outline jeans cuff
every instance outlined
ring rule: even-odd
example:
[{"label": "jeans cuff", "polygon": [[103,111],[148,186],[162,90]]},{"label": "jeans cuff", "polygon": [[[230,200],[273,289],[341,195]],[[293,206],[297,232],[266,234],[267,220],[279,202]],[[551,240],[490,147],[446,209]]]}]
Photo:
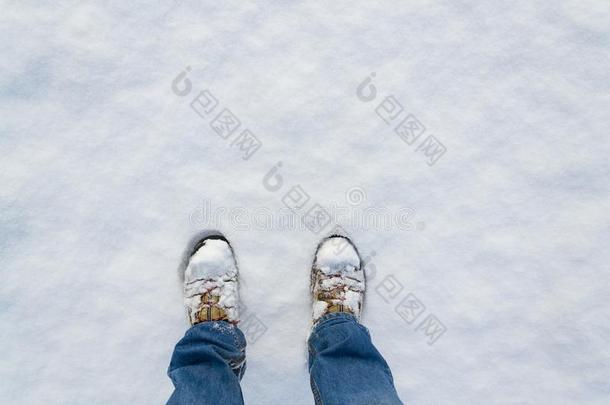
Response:
[{"label": "jeans cuff", "polygon": [[243,350],[246,345],[246,341],[245,337],[239,327],[229,322],[225,321],[206,321],[195,324],[190,329],[195,329],[199,328],[205,330],[209,332],[227,336],[233,339],[235,346]]},{"label": "jeans cuff", "polygon": [[330,324],[337,323],[335,322],[343,320],[356,322],[354,323],[359,324],[357,318],[353,315],[349,313],[343,312],[337,312],[333,313],[327,314],[319,318],[314,327],[312,332],[316,332]]}]

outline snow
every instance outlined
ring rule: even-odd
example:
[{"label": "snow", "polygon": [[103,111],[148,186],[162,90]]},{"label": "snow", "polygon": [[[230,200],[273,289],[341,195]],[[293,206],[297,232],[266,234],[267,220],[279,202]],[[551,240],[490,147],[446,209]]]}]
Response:
[{"label": "snow", "polygon": [[327,275],[331,275],[340,272],[341,274],[350,275],[357,273],[361,274],[360,269],[360,259],[358,254],[351,243],[344,238],[338,237],[331,237],[323,242],[320,246],[315,256],[314,267]]},{"label": "snow", "polygon": [[340,285],[342,286],[349,287],[356,289],[363,289],[364,283],[362,279],[357,279],[346,277],[333,277],[329,278],[321,279],[320,286],[327,290],[332,289]]},{"label": "snow", "polygon": [[[354,241],[367,267],[367,291],[362,320],[391,367],[400,397],[410,404],[607,404],[610,397],[610,296],[610,250],[609,135],[610,131],[610,4],[601,0],[452,2],[425,0],[403,3],[389,1],[225,2],[180,0],[148,2],[3,1],[0,16],[0,282],[0,399],[11,404],[164,403],[173,389],[165,373],[173,347],[187,328],[182,299],[184,256],[203,230],[215,227],[226,235],[235,249],[240,272],[240,313],[249,332],[248,367],[242,385],[247,404],[311,404],[305,342],[311,319],[309,276],[315,248],[329,228],[316,233],[304,227],[285,229],[268,219],[288,205],[303,214],[316,204],[353,211],[371,207],[397,215],[389,226],[337,219]],[[242,123],[234,135],[212,129],[210,125],[225,107]],[[244,145],[246,128],[263,144],[253,155]],[[215,211],[214,226],[199,214],[210,203]],[[208,117],[203,101],[211,94],[219,103]],[[429,134],[447,148],[440,156]],[[445,329],[430,326],[440,320]]]},{"label": "snow", "polygon": [[224,277],[233,277],[237,276],[237,269],[234,257],[230,247],[225,241],[214,239],[209,239],[204,242],[205,244],[194,253],[190,259],[185,272],[185,277],[190,281],[205,278]]},{"label": "snow", "polygon": [[311,305],[313,306],[312,311],[312,325],[313,327],[313,322],[317,320],[325,314],[329,304],[325,301],[314,300],[313,304]]}]

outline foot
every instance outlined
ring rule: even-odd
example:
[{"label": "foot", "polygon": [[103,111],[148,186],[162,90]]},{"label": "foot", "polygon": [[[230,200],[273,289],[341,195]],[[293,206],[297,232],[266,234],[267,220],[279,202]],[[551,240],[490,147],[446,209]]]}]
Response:
[{"label": "foot", "polygon": [[184,284],[184,298],[188,316],[192,325],[207,321],[226,321],[236,324],[238,320],[238,270],[233,251],[228,241],[223,236],[211,236],[204,239],[197,244],[186,268]]},{"label": "foot", "polygon": [[314,324],[325,314],[341,312],[353,314],[359,321],[362,309],[365,289],[365,279],[364,272],[361,266],[361,259],[351,240],[343,236],[334,235],[323,240],[317,248],[312,268],[311,279],[311,288],[313,299],[313,320]]}]

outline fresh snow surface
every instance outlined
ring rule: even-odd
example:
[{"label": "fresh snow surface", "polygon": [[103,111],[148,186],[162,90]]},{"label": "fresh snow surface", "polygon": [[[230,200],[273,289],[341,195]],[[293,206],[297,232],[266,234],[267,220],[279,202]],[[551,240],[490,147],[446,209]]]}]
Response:
[{"label": "fresh snow surface", "polygon": [[[513,1],[221,1],[4,1],[0,7],[0,402],[10,404],[163,404],[173,389],[166,373],[173,347],[188,327],[182,299],[185,256],[204,230],[222,230],[234,247],[240,271],[240,314],[249,333],[248,365],[242,386],[248,404],[311,404],[305,342],[311,321],[310,271],[316,246],[332,229],[317,232],[274,219],[289,206],[301,215],[319,204],[335,214],[358,248],[367,271],[367,293],[362,321],[391,367],[399,394],[407,404],[568,404],[607,405],[610,401],[610,180],[610,2],[605,0]],[[366,208],[396,215],[397,221],[366,226],[358,218]],[[234,133],[211,124],[224,108],[230,110],[241,125]],[[243,157],[246,128],[263,144],[248,160]],[[434,138],[447,150],[434,164],[425,154],[434,152]]]}]

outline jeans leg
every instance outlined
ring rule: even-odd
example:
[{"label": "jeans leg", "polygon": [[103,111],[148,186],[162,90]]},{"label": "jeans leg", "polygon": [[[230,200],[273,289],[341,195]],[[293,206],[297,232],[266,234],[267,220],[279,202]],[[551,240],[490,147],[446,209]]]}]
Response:
[{"label": "jeans leg", "polygon": [[240,381],[245,371],[245,351],[246,343],[244,335],[236,326],[224,321],[202,322],[190,328],[176,346],[168,370],[168,374],[174,385],[175,389],[167,404],[209,404],[213,405],[220,404],[226,405],[243,404],[243,399],[240,385]]},{"label": "jeans leg", "polygon": [[310,381],[316,404],[329,405],[386,404],[391,405],[402,404],[396,392],[389,367],[381,355],[373,345],[368,331],[364,326],[360,325],[352,315],[345,313],[334,313],[323,316],[313,330],[308,341]]}]

